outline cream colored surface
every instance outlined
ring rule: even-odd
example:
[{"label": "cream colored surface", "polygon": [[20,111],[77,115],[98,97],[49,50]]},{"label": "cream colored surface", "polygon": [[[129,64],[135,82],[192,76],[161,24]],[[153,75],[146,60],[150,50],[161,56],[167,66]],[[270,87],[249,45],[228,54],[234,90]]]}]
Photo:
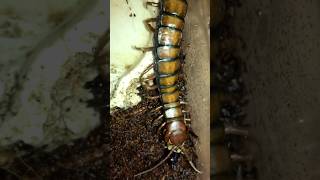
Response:
[{"label": "cream colored surface", "polygon": [[143,0],[127,1],[111,0],[110,35],[110,74],[111,84],[110,88],[111,102],[110,104],[111,108],[116,107],[126,108],[135,105],[141,101],[141,98],[137,95],[138,79],[139,76],[146,67],[153,62],[152,54],[148,53],[145,54],[140,51],[134,49],[133,46],[144,47],[152,46],[152,40],[153,34],[147,31],[143,22],[146,19],[156,16],[155,8],[149,7],[145,8]]},{"label": "cream colored surface", "polygon": [[[74,139],[86,136],[89,131],[96,127],[99,123],[98,113],[92,108],[87,107],[86,101],[94,98],[89,90],[83,88],[85,83],[94,79],[98,72],[95,68],[88,65],[93,62],[92,50],[98,38],[107,29],[106,14],[106,6],[103,0],[96,1],[80,0],[71,0],[67,2],[62,0],[32,0],[27,3],[20,3],[16,0],[1,0],[0,5],[0,51],[0,112],[1,116],[0,125],[0,146],[4,147],[18,141],[23,141],[34,146],[40,146],[48,144],[51,149],[62,143],[66,143]],[[66,75],[72,72],[72,76]]]}]

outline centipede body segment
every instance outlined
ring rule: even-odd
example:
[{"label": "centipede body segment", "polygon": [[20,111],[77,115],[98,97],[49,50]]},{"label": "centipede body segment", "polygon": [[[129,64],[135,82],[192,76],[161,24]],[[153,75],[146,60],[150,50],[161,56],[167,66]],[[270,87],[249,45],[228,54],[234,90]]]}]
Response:
[{"label": "centipede body segment", "polygon": [[[156,20],[156,27],[154,33],[154,47],[153,49],[154,61],[153,65],[156,83],[162,104],[163,124],[163,131],[164,139],[166,143],[166,147],[170,150],[170,155],[174,152],[184,154],[195,171],[199,172],[187,155],[184,148],[184,144],[189,136],[189,123],[186,119],[182,104],[180,101],[179,96],[181,95],[178,83],[182,63],[182,54],[181,43],[183,35],[182,33],[184,25],[184,19],[186,15],[188,5],[186,0],[160,0],[158,4],[159,10],[159,14]],[[152,168],[135,175],[137,176],[151,171],[165,161],[169,157],[168,155],[165,159]]]}]

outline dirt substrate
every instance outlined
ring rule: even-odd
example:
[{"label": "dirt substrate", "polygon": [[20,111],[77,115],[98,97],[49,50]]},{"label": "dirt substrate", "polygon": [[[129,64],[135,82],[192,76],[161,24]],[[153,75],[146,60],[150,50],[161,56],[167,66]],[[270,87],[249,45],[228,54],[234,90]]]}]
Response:
[{"label": "dirt substrate", "polygon": [[[117,179],[122,179],[126,178],[133,179],[133,176],[138,173],[152,167],[162,160],[170,152],[165,148],[165,144],[161,131],[158,135],[157,131],[163,122],[162,120],[151,122],[161,114],[161,111],[155,112],[150,111],[161,105],[158,100],[143,99],[141,103],[134,107],[127,110],[116,109],[112,114],[110,126],[111,132],[111,149],[110,158],[111,156],[110,168],[111,172],[110,177]],[[171,163],[170,158],[164,163],[153,171],[143,175],[136,177],[136,179],[196,179],[196,172],[191,167],[186,159],[183,155],[179,155],[178,161],[174,165]],[[197,140],[190,135],[190,139],[185,146],[188,151],[188,155],[196,162],[196,157],[194,151],[194,144]]]},{"label": "dirt substrate", "polygon": [[[105,153],[106,148],[103,144],[102,133],[102,127],[100,127],[95,130],[85,139],[80,139],[75,141],[68,145],[63,145],[49,153],[41,149],[37,149],[22,143],[17,143],[14,148],[18,151],[19,149],[28,152],[27,154],[21,157],[16,157],[9,163],[0,170],[0,175],[1,179],[11,180],[12,179],[22,179],[31,180],[46,179],[50,180],[59,179],[106,179],[108,174],[105,173],[107,158]],[[10,153],[14,156],[12,149],[11,151],[8,151],[8,158]]]}]

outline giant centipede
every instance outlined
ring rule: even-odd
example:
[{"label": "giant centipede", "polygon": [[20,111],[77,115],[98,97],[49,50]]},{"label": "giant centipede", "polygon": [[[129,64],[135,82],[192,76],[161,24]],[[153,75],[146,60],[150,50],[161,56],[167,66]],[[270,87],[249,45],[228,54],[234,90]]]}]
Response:
[{"label": "giant centipede", "polygon": [[[190,134],[190,120],[185,117],[182,104],[186,102],[180,102],[179,97],[181,93],[178,85],[178,81],[182,66],[182,48],[181,50],[182,33],[185,23],[184,19],[187,12],[188,5],[186,0],[161,0],[158,2],[148,2],[145,4],[159,7],[159,14],[157,18],[151,18],[145,21],[148,29],[154,33],[153,47],[147,49],[153,51],[154,61],[140,76],[140,82],[143,84],[148,78],[143,79],[144,74],[153,68],[154,72],[153,78],[156,82],[156,85],[152,86],[144,84],[147,89],[158,89],[160,95],[156,97],[161,99],[162,107],[162,115],[157,119],[161,119],[164,121],[159,129],[163,129],[163,133],[166,146],[170,152],[166,157],[153,167],[147,170],[140,172],[134,176],[138,176],[152,171],[163,163],[174,153],[180,153],[185,155],[189,163],[196,172],[201,173],[195,166],[186,153],[184,146]],[[157,27],[153,28],[150,23],[155,21]],[[146,48],[140,48],[138,49],[146,50]]]}]

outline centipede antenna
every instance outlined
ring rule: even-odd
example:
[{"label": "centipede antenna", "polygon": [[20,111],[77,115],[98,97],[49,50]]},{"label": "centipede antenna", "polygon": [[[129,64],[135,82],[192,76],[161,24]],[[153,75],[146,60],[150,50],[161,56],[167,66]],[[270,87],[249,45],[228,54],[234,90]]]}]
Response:
[{"label": "centipede antenna", "polygon": [[202,174],[202,171],[198,170],[195,166],[194,163],[193,163],[185,152],[185,149],[184,148],[180,148],[183,153],[182,154],[186,157],[188,161],[191,166],[197,173]]},{"label": "centipede antenna", "polygon": [[176,148],[176,147],[177,146],[173,147],[166,157],[153,167],[144,171],[141,172],[133,176],[136,177],[152,171],[165,162],[172,154]]},{"label": "centipede antenna", "polygon": [[141,82],[141,80],[144,74],[145,74],[153,68],[154,64],[153,63],[149,65],[148,66],[141,74],[139,78],[140,82]]},{"label": "centipede antenna", "polygon": [[194,163],[190,160],[188,160],[188,161],[191,166],[197,173],[202,174],[202,172],[195,167]]}]

